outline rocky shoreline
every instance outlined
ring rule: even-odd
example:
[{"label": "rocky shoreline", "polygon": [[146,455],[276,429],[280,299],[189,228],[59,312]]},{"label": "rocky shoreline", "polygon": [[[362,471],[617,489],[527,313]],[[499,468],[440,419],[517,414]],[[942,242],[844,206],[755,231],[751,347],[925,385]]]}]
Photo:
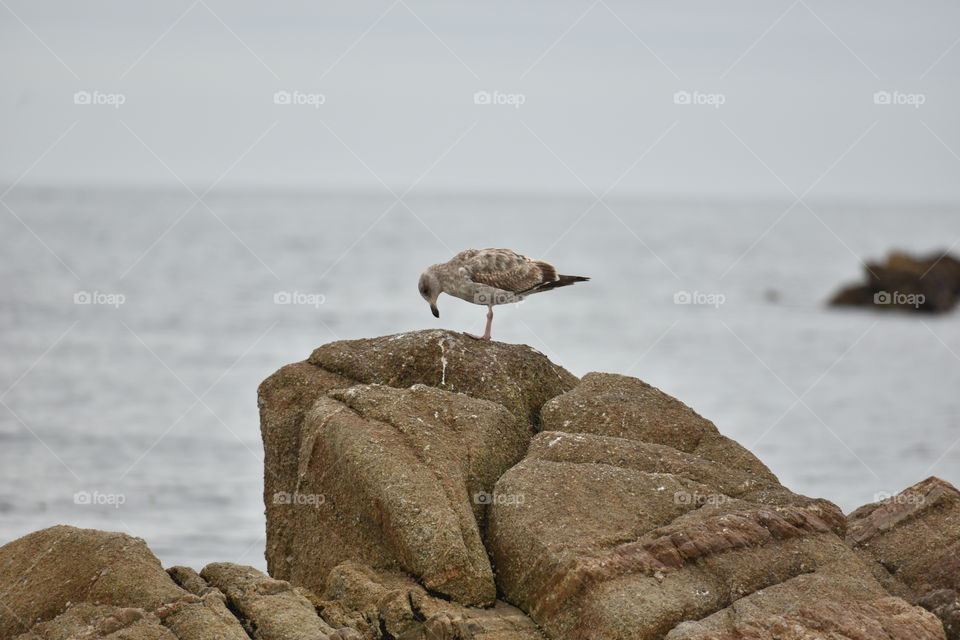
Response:
[{"label": "rocky shoreline", "polygon": [[267,520],[267,573],[228,563],[164,569],[143,540],[122,534],[60,526],[39,531],[0,547],[0,639],[336,640],[827,640],[960,640],[960,491],[938,478],[929,478],[881,502],[866,505],[847,515],[827,500],[799,495],[784,487],[759,459],[678,400],[635,378],[596,372],[578,379],[528,346],[474,340],[457,333],[435,330],[327,344],[263,381],[258,398],[265,455],[264,498]]}]

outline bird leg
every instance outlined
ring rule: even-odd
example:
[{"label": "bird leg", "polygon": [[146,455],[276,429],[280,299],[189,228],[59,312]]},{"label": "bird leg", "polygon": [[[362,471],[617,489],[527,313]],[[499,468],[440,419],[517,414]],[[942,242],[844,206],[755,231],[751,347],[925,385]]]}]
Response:
[{"label": "bird leg", "polygon": [[489,305],[488,308],[487,319],[486,323],[485,332],[482,339],[491,340],[491,332],[493,316],[493,305]]},{"label": "bird leg", "polygon": [[493,316],[493,305],[488,305],[488,310],[486,323],[485,332],[483,336],[478,336],[470,333],[466,333],[468,336],[476,339],[491,340],[491,332]]}]

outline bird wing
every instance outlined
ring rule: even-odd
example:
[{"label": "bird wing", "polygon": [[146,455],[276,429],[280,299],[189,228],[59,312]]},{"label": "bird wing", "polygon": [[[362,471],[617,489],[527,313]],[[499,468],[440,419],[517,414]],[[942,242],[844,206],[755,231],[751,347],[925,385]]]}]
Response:
[{"label": "bird wing", "polygon": [[532,259],[507,249],[490,248],[481,250],[470,250],[462,253],[464,266],[471,280],[506,291],[517,293],[525,292],[545,283],[557,280],[557,270],[548,263]]}]

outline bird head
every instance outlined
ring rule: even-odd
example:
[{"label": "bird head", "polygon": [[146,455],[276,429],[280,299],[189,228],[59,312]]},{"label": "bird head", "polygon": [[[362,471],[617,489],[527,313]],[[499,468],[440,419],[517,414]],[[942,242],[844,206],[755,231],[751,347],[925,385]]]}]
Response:
[{"label": "bird head", "polygon": [[438,297],[441,292],[441,288],[439,280],[431,267],[421,274],[418,285],[420,295],[429,303],[432,312],[435,317],[439,318],[439,311],[436,303]]}]

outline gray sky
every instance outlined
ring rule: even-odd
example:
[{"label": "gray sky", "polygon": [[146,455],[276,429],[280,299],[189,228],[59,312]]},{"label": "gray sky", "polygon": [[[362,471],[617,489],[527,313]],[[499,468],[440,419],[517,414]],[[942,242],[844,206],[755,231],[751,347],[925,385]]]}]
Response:
[{"label": "gray sky", "polygon": [[[960,199],[960,84],[960,6],[949,2],[831,2],[808,0],[646,3],[613,1],[448,3],[419,0],[255,3],[242,0],[176,0],[164,3],[1,0],[0,5],[0,113],[4,131],[0,157],[0,182],[29,184],[193,186],[286,186],[331,189],[455,190],[637,194],[695,197],[805,197],[829,199],[954,201]],[[477,91],[487,91],[506,104],[475,104]],[[109,104],[74,104],[78,90]],[[277,90],[306,104],[275,104]],[[877,91],[889,91],[891,104],[875,103]],[[692,104],[676,104],[677,91],[689,92]]]}]

